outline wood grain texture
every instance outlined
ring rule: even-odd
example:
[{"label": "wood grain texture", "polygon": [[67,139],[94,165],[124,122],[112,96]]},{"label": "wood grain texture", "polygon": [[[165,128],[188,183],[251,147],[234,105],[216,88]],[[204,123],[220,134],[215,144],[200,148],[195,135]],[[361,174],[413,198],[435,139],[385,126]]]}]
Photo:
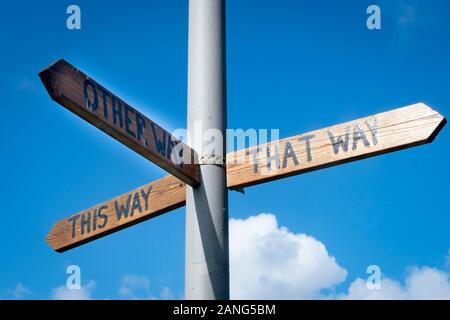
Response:
[{"label": "wood grain texture", "polygon": [[277,179],[352,161],[432,142],[438,133],[446,123],[446,119],[440,114],[422,103],[409,106],[378,114],[341,124],[314,131],[228,154],[227,159],[227,184],[230,189],[242,188]]},{"label": "wood grain texture", "polygon": [[172,176],[168,176],[126,193],[120,196],[73,215],[56,223],[48,234],[46,239],[49,245],[55,250],[59,252],[63,252],[138,223],[149,219],[174,209],[184,206],[185,202],[185,184],[181,181]]},{"label": "wood grain texture", "polygon": [[[199,170],[196,152],[178,140],[161,127],[89,77],[65,61],[61,59],[39,73],[41,79],[51,98],[58,103],[119,141],[167,171],[179,179],[192,186],[199,186]],[[172,161],[173,157],[176,161]]]},{"label": "wood grain texture", "polygon": [[[311,171],[343,163],[432,142],[436,136],[446,123],[446,119],[441,115],[424,104],[417,104],[353,121],[292,137],[227,154],[227,186],[231,189],[240,188]],[[48,234],[47,241],[56,250],[61,252],[156,216],[185,204],[185,184],[170,175],[128,193],[58,222]],[[142,212],[135,208],[134,215],[124,219],[117,219],[116,201],[120,206],[130,199],[130,211],[136,193],[145,192],[151,188],[148,208],[144,208],[145,199],[140,195]],[[99,211],[104,206],[108,207],[100,212],[108,215],[108,223],[102,228],[98,228],[103,222],[102,218],[97,218],[97,227],[94,231],[91,222],[91,230],[87,233],[87,224],[81,225],[81,216],[86,221],[90,211],[92,220],[95,210]],[[267,166],[267,147],[272,152],[277,144],[278,152],[271,154],[271,170]],[[232,163],[237,159],[246,161],[242,163]],[[79,216],[74,225],[73,218]],[[251,154],[256,150],[261,150],[257,153]],[[244,156],[250,153],[250,157]],[[81,233],[84,226],[84,234]]]}]

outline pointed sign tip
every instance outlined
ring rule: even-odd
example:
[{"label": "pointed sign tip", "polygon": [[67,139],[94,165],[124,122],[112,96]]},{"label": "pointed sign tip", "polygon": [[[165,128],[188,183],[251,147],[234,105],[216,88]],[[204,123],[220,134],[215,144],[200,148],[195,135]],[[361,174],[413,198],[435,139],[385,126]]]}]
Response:
[{"label": "pointed sign tip", "polygon": [[427,104],[423,102],[418,102],[420,103],[416,103],[415,106],[417,106],[428,109],[428,110],[432,111],[432,112],[437,114],[444,118],[444,116],[434,108]]},{"label": "pointed sign tip", "polygon": [[52,241],[50,236],[51,232],[50,232],[45,239],[47,243],[55,252],[62,253],[68,250],[70,248],[66,247],[59,247]]},{"label": "pointed sign tip", "polygon": [[61,58],[48,66],[38,73],[38,75],[45,88],[52,100],[58,102],[58,98],[63,94],[59,88],[58,82],[55,78],[55,69],[56,71],[60,65],[64,64],[69,65],[63,58]]},{"label": "pointed sign tip", "polygon": [[53,80],[52,71],[48,68],[39,73],[38,75],[46,90],[52,100],[55,100],[57,95],[54,93],[56,92],[55,88],[55,84]]},{"label": "pointed sign tip", "polygon": [[435,128],[431,133],[426,141],[428,143],[432,143],[440,132],[445,126],[447,123],[447,119],[442,114],[432,107],[425,103],[421,102],[416,104],[419,106],[428,109],[433,113],[433,116],[437,118],[437,124]]},{"label": "pointed sign tip", "polygon": [[59,244],[55,241],[55,237],[57,234],[58,230],[60,227],[60,222],[56,222],[48,233],[45,238],[46,243],[55,251],[59,253],[66,251],[66,249],[65,249],[58,245]]},{"label": "pointed sign tip", "polygon": [[39,72],[38,73],[39,76],[44,73],[50,69],[54,66],[58,64],[63,64],[61,63],[68,64],[68,62],[63,58],[61,58],[53,62]]},{"label": "pointed sign tip", "polygon": [[445,117],[438,113],[438,114],[441,118],[441,120],[439,123],[430,135],[428,139],[427,140],[428,143],[432,143],[440,132],[444,127],[447,123],[447,119]]},{"label": "pointed sign tip", "polygon": [[54,251],[59,252],[57,248],[55,248],[53,243],[51,239],[51,235],[52,231],[50,231],[50,233],[46,236],[45,240],[48,246],[50,246]]}]

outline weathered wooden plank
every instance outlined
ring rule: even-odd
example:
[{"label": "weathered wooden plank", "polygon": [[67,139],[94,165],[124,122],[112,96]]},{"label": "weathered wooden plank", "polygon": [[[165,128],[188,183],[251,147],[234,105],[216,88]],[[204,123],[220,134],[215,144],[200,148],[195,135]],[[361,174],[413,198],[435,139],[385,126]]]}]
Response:
[{"label": "weathered wooden plank", "polygon": [[181,180],[192,186],[199,186],[199,170],[196,152],[175,138],[168,132],[105,88],[67,62],[61,59],[39,73],[41,79],[51,98],[55,101],[143,156],[161,167]]},{"label": "weathered wooden plank", "polygon": [[[431,142],[446,123],[446,118],[422,103],[387,112],[285,139],[256,147],[241,150],[227,154],[227,166],[228,188],[235,189],[335,165]],[[185,201],[185,184],[171,176],[164,178],[58,222],[50,232],[47,238],[50,245],[56,250],[61,252],[80,245],[184,205]],[[126,217],[118,220],[115,203],[122,205],[130,200],[130,211],[135,195],[151,189],[148,205],[140,213],[135,207],[133,216]],[[89,211],[92,218],[97,209],[97,226],[95,231],[92,224],[89,230],[85,222],[82,226],[81,221],[89,219]],[[268,169],[267,148],[272,152],[277,144],[278,152],[271,153],[271,169]],[[101,229],[103,218],[98,218],[102,206],[106,206],[101,213],[108,215],[107,222]],[[141,207],[146,202],[141,193]],[[244,163],[232,163],[238,159]],[[251,153],[255,150],[261,150],[257,153]]]},{"label": "weathered wooden plank", "polygon": [[78,213],[56,223],[47,236],[47,242],[55,251],[62,252],[94,240],[164,213],[182,206],[185,204],[185,184],[181,181],[172,176],[168,176],[161,179],[141,187],[110,200]]},{"label": "weathered wooden plank", "polygon": [[277,179],[377,155],[423,144],[432,142],[435,137],[446,123],[446,119],[440,114],[422,103],[409,106],[378,114],[341,124],[246,149],[227,154],[227,183],[229,188],[234,189],[250,186]]}]

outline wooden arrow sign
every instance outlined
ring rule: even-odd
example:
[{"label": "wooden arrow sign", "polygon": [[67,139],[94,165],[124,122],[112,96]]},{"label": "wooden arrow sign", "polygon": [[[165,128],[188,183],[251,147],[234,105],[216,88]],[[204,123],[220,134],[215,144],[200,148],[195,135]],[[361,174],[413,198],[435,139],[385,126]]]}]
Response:
[{"label": "wooden arrow sign", "polygon": [[[336,165],[431,142],[447,122],[444,117],[424,104],[417,104],[319,130],[227,154],[227,184],[230,189],[240,188]],[[156,216],[185,204],[185,184],[169,176],[58,222],[46,237],[51,247],[61,252]]]},{"label": "wooden arrow sign", "polygon": [[179,179],[192,186],[197,186],[199,182],[199,171],[196,152],[178,140],[165,130],[149,119],[105,88],[64,60],[59,60],[38,74],[41,79],[51,98],[55,101],[151,161],[155,163]]},{"label": "wooden arrow sign", "polygon": [[171,175],[124,194],[120,196],[78,213],[56,223],[47,236],[47,242],[55,251],[62,252],[107,235],[164,213],[182,206],[185,204],[185,184]]},{"label": "wooden arrow sign", "polygon": [[432,142],[436,136],[446,123],[446,119],[440,114],[424,104],[420,103],[379,114],[303,134],[236,152],[227,155],[227,179],[228,187],[232,189],[245,187],[306,172],[399,150]]}]

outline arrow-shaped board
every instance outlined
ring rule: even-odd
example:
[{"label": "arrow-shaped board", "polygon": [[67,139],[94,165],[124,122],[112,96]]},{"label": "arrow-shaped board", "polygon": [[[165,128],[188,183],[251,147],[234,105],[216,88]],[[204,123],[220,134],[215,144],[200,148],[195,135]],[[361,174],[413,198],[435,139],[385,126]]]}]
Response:
[{"label": "arrow-shaped board", "polygon": [[64,60],[59,60],[38,74],[41,79],[51,98],[55,101],[116,139],[186,183],[196,187],[199,183],[199,171],[196,152],[178,140],[161,127],[105,88]]},{"label": "arrow-shaped board", "polygon": [[[424,104],[418,104],[398,109],[281,140],[227,154],[227,188],[234,189],[261,183],[364,158],[432,142],[447,121],[444,117]],[[169,176],[58,222],[47,235],[47,240],[54,249],[61,252],[109,234],[181,206],[185,205],[185,184]]]},{"label": "arrow-shaped board", "polygon": [[82,211],[56,223],[47,236],[47,242],[55,251],[62,252],[133,225],[184,205],[185,203],[185,184],[172,176],[168,176],[153,182],[86,210]]},{"label": "arrow-shaped board", "polygon": [[229,188],[233,189],[245,187],[306,172],[399,150],[432,142],[446,122],[445,118],[440,114],[424,104],[421,103],[397,109],[322,129],[242,150],[227,155],[227,183]]}]

